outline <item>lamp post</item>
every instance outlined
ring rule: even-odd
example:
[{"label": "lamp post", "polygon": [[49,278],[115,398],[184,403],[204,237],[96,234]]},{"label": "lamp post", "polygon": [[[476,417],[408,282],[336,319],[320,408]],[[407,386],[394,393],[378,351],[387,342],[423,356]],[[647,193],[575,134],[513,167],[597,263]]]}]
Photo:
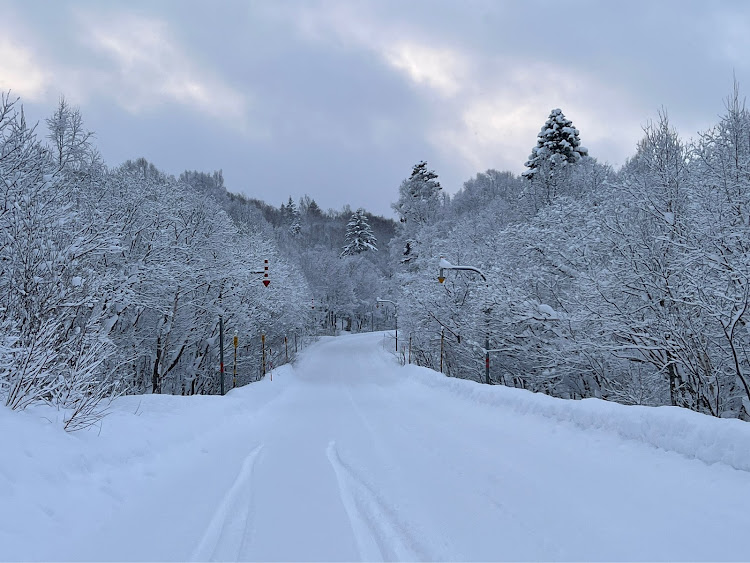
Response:
[{"label": "lamp post", "polygon": [[[445,280],[444,270],[460,270],[473,272],[479,275],[486,284],[487,278],[480,269],[469,266],[457,266],[450,263],[445,258],[441,256],[439,264],[439,272],[438,279],[439,283],[443,283]],[[491,310],[489,306],[483,311],[485,312],[487,325],[485,335],[485,343],[484,347],[485,357],[485,384],[491,384],[490,377],[490,359],[489,355],[490,351],[489,346],[489,318]]]},{"label": "lamp post", "polygon": [[382,303],[388,303],[394,306],[395,312],[395,333],[396,349],[396,353],[398,353],[398,315],[397,304],[390,300],[383,300],[378,298],[376,301],[378,307]]}]

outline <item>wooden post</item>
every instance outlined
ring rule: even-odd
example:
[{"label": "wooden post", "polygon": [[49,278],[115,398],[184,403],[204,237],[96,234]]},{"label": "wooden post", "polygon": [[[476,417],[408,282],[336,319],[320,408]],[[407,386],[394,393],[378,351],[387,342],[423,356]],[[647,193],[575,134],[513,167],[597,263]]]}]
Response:
[{"label": "wooden post", "polygon": [[443,373],[443,362],[444,340],[444,328],[441,327],[441,331],[440,350],[440,372]]},{"label": "wooden post", "polygon": [[485,346],[485,384],[491,384],[490,373],[490,364],[489,341],[489,333],[486,333]]},{"label": "wooden post", "polygon": [[260,377],[265,377],[266,373],[266,361],[265,340],[265,334],[262,334],[261,338],[262,344],[262,367],[261,372],[262,376]]},{"label": "wooden post", "polygon": [[409,344],[408,359],[408,363],[411,364],[412,345],[412,335],[410,335],[409,338]]},{"label": "wooden post", "polygon": [[238,335],[236,331],[233,339],[234,347],[234,356],[233,379],[233,383],[232,388],[236,388],[237,370],[237,357],[238,339]]}]

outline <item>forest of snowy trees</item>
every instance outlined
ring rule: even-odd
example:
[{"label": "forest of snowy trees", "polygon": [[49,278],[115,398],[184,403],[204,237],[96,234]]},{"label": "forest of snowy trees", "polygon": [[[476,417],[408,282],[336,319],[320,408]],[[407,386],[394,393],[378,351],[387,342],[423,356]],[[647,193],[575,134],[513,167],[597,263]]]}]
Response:
[{"label": "forest of snowy trees", "polygon": [[[102,163],[79,111],[62,100],[54,114],[37,128],[26,123],[20,102],[4,95],[0,104],[0,176],[3,188],[0,216],[0,399],[11,409],[21,409],[40,400],[67,410],[66,428],[74,429],[98,419],[101,399],[124,393],[216,393],[219,389],[219,317],[224,321],[228,388],[233,385],[233,335],[238,334],[238,386],[259,378],[263,372],[262,359],[281,364],[306,340],[363,311],[383,264],[367,264],[359,257],[339,261],[349,211],[323,213],[309,197],[278,209],[226,192],[221,173],[186,172],[175,179],[141,158],[110,169]],[[381,237],[388,239],[393,235],[393,221],[374,218]],[[261,284],[264,261],[269,260],[269,286]],[[266,343],[265,356],[261,350],[262,333]]]},{"label": "forest of snowy trees", "polygon": [[[534,173],[519,176],[490,169],[471,178],[449,202],[433,189],[426,190],[430,199],[413,198],[419,209],[436,208],[431,219],[414,224],[404,189],[396,208],[405,222],[399,245],[393,244],[393,260],[400,260],[393,297],[400,302],[400,332],[409,336],[411,360],[455,376],[485,381],[485,350],[490,349],[490,381],[567,398],[599,397],[628,404],[675,405],[719,417],[750,418],[750,341],[748,307],[750,303],[750,116],[736,86],[718,123],[689,143],[679,138],[664,112],[646,128],[633,156],[618,171],[596,160],[581,146],[577,131],[557,109],[552,112],[526,165]],[[487,282],[471,271],[445,270],[445,283],[437,283],[439,256],[456,265],[469,265],[485,273]],[[426,185],[419,172],[416,167],[411,180]]]},{"label": "forest of snowy trees", "polygon": [[[750,116],[736,86],[717,125],[688,142],[679,138],[664,112],[646,126],[633,156],[618,170],[597,161],[580,142],[585,137],[559,109],[551,111],[521,175],[489,169],[470,179],[450,198],[427,162],[418,162],[400,186],[392,186],[398,222],[359,210],[323,211],[310,196],[276,206],[227,191],[221,174],[189,171],[173,178],[142,158],[112,168],[103,164],[79,111],[62,100],[52,116],[37,127],[27,124],[19,103],[6,94],[0,104],[0,176],[3,188],[0,221],[0,401],[17,410],[41,400],[67,410],[66,428],[76,429],[98,418],[102,399],[124,393],[217,393],[219,389],[219,319],[224,320],[227,386],[247,384],[263,374],[262,360],[287,362],[288,351],[321,334],[394,328],[394,309],[375,309],[378,297],[398,303],[399,359],[442,370],[449,376],[485,381],[485,354],[490,354],[490,381],[566,398],[596,397],[628,404],[675,405],[715,416],[750,419],[750,315]],[[437,282],[441,256],[454,265],[480,269],[487,281],[471,270],[445,270],[444,283]],[[232,382],[233,335],[238,334],[238,378]],[[269,287],[261,283],[264,260],[269,260]]]}]

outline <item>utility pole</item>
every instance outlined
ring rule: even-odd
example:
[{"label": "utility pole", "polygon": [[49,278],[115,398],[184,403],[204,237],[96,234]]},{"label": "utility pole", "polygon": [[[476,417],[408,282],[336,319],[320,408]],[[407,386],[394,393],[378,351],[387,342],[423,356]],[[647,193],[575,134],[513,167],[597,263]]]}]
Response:
[{"label": "utility pole", "polygon": [[219,318],[219,330],[220,344],[219,342],[220,350],[220,392],[222,396],[225,394],[224,379],[224,334],[223,313],[220,313]]},{"label": "utility pole", "polygon": [[442,375],[443,371],[443,363],[444,341],[444,327],[441,327],[440,348],[440,372]]},{"label": "utility pole", "polygon": [[219,305],[219,334],[220,378],[220,393],[223,397],[225,393],[224,380],[224,334],[223,311],[223,288],[224,282],[222,281],[220,288],[218,297]]}]

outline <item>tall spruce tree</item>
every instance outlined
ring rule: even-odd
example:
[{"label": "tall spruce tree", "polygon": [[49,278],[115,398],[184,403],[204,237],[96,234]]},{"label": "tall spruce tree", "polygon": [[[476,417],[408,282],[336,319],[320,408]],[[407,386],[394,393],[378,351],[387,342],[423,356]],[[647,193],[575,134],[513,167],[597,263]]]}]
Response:
[{"label": "tall spruce tree", "polygon": [[290,195],[286,209],[286,221],[289,226],[289,230],[290,234],[297,236],[301,231],[300,214],[298,209],[296,205],[291,196]]},{"label": "tall spruce tree", "polygon": [[537,143],[525,165],[529,170],[525,171],[522,176],[529,179],[533,179],[541,169],[548,169],[551,174],[558,169],[577,162],[583,157],[588,156],[588,149],[582,146],[579,137],[579,130],[575,128],[570,120],[566,118],[560,108],[552,110],[546,122],[537,137]]},{"label": "tall spruce tree", "polygon": [[440,207],[440,196],[441,186],[434,171],[428,170],[426,161],[422,161],[415,165],[409,178],[403,181],[399,189],[399,201],[391,206],[400,216],[401,222],[406,224],[408,228],[416,228],[434,221]]},{"label": "tall spruce tree", "polygon": [[364,209],[358,208],[353,214],[347,226],[346,239],[346,244],[341,254],[342,257],[361,253],[370,250],[377,251],[376,243],[376,239],[367,219]]}]

